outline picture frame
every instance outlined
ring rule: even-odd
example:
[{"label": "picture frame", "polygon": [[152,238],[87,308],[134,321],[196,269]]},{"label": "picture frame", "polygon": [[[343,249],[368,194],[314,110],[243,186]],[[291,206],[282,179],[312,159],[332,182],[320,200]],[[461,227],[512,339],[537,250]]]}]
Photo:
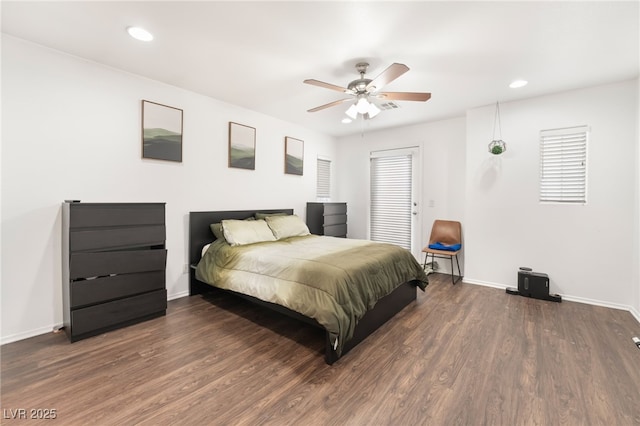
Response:
[{"label": "picture frame", "polygon": [[288,174],[298,175],[303,176],[304,156],[304,141],[291,137],[286,136],[285,139],[285,173]]},{"label": "picture frame", "polygon": [[228,166],[231,168],[239,168],[251,170],[255,170],[256,128],[233,122],[229,122],[229,155]]},{"label": "picture frame", "polygon": [[183,110],[181,109],[146,100],[142,100],[142,158],[153,159],[177,162],[182,162],[183,124]]}]

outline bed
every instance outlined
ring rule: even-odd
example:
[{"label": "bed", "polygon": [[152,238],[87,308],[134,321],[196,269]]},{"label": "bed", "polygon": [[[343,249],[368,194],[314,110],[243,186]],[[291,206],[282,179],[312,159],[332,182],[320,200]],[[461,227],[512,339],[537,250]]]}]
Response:
[{"label": "bed", "polygon": [[[382,253],[382,244],[363,241],[309,235],[293,236],[266,242],[237,246],[215,239],[210,225],[223,222],[227,225],[256,217],[256,213],[266,216],[277,213],[293,215],[293,209],[262,210],[190,212],[189,220],[190,295],[194,295],[215,291],[224,291],[325,330],[325,362],[331,365],[405,307],[416,299],[416,288],[424,289],[428,282],[423,270],[416,260],[407,252],[394,246],[388,248],[393,254]],[[366,259],[369,252],[372,260],[365,262],[384,272],[372,274],[368,271],[349,271],[341,267],[344,259]],[[323,309],[303,302],[308,299],[321,305],[336,304],[325,287],[337,288],[340,293],[339,311],[319,313]],[[356,290],[369,298],[361,301],[352,288],[361,288],[363,284],[345,285],[350,290],[345,290],[332,280],[357,283],[362,280],[371,281],[374,289]],[[290,293],[288,283],[301,280],[296,284],[294,297],[267,294],[270,287],[285,283],[286,293]],[[289,275],[277,276],[276,273],[292,274],[288,264],[278,265],[282,257],[284,261],[300,264],[303,278],[291,279]],[[378,266],[384,264],[384,258],[379,256],[393,258],[392,262],[399,271],[388,272]],[[229,272],[227,264],[221,265],[230,258],[239,259],[238,271]],[[345,315],[342,311],[344,292],[354,297]],[[278,230],[272,225],[288,221],[277,216],[266,219],[276,235]],[[329,279],[329,269],[334,269],[338,277]],[[391,282],[399,276],[403,276],[402,282]],[[265,226],[264,220],[251,224]],[[258,287],[251,287],[253,280],[257,280]],[[321,288],[313,288],[317,282]],[[209,244],[208,251],[202,251]],[[246,269],[256,267],[255,271]]]}]

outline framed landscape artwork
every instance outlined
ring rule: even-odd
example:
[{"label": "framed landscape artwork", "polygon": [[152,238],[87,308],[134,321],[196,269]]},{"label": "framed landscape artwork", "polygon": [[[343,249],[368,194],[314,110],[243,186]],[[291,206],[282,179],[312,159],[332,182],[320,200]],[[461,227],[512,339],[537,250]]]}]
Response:
[{"label": "framed landscape artwork", "polygon": [[285,137],[285,174],[303,175],[304,141],[290,137]]},{"label": "framed landscape artwork", "polygon": [[232,122],[229,122],[229,167],[255,170],[255,155],[256,129],[252,127]]},{"label": "framed landscape artwork", "polygon": [[171,161],[182,162],[182,153],[183,111],[180,109],[164,105],[149,101],[142,100],[142,157],[145,158]]}]

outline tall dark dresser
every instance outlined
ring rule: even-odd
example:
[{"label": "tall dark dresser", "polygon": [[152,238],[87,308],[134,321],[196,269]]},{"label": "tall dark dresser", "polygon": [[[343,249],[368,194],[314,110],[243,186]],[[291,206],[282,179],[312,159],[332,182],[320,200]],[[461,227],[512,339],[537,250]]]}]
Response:
[{"label": "tall dark dresser", "polygon": [[163,315],[167,306],[166,277],[165,273],[167,252],[165,248],[165,203],[96,203],[64,202],[62,206],[62,244],[63,312],[64,328],[71,342]]},{"label": "tall dark dresser", "polygon": [[312,234],[340,237],[346,238],[347,234],[347,206],[345,202],[307,202],[307,218],[306,222],[309,229]]}]

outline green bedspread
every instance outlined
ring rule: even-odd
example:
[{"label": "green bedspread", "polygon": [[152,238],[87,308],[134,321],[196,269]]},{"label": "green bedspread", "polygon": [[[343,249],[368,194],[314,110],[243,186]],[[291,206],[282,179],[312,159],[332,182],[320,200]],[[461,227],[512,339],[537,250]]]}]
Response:
[{"label": "green bedspread", "polygon": [[331,343],[339,356],[344,343],[352,337],[355,326],[367,310],[371,309],[379,299],[390,293],[400,284],[415,280],[423,291],[428,283],[428,279],[422,268],[409,251],[394,245],[361,240],[308,235],[280,240],[233,247],[220,240],[213,242],[197,266],[196,279],[217,287],[249,295],[268,302],[279,304],[308,317],[313,318],[329,332]]}]

